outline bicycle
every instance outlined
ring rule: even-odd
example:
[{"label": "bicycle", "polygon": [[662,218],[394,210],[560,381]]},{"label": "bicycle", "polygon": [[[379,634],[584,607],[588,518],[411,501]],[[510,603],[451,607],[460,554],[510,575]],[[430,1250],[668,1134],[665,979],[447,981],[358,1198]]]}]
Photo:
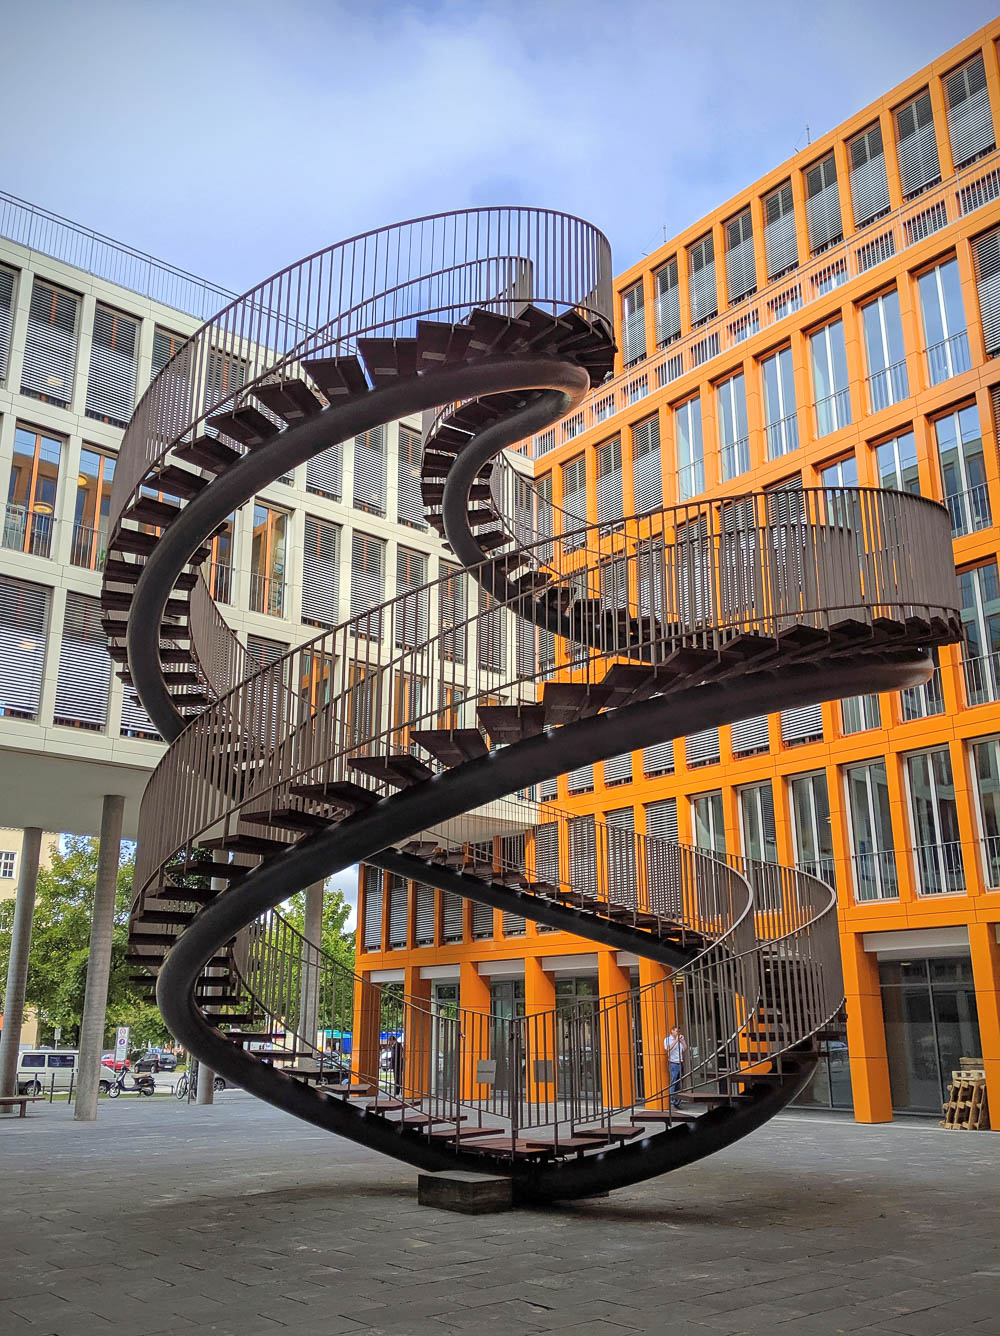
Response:
[{"label": "bicycle", "polygon": [[[174,1095],[181,1100],[189,1098],[193,1102],[197,1097],[197,1079],[190,1077],[188,1073],[184,1071],[174,1085]],[[216,1093],[226,1089],[226,1082],[223,1077],[216,1075],[213,1081],[213,1088]]]}]

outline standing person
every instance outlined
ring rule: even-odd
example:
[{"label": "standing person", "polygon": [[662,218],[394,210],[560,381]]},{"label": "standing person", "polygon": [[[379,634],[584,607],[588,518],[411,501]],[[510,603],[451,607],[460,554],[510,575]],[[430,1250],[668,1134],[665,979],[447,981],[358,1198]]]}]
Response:
[{"label": "standing person", "polygon": [[683,1063],[687,1045],[686,1040],[675,1023],[670,1029],[664,1040],[664,1046],[667,1056],[669,1067],[669,1089],[670,1103],[675,1107],[681,1107],[682,1101],[677,1097],[683,1073]]},{"label": "standing person", "polygon": [[402,1092],[404,1061],[402,1044],[396,1034],[390,1034],[387,1043],[385,1052],[388,1056],[388,1061],[385,1065],[390,1074],[394,1097],[399,1098]]}]

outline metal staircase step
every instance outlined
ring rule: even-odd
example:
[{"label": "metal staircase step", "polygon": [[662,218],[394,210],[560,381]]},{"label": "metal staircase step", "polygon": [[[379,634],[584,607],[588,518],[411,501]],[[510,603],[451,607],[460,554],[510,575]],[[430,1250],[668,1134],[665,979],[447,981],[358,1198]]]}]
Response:
[{"label": "metal staircase step", "polygon": [[249,448],[257,447],[278,434],[279,427],[261,410],[251,405],[244,405],[214,415],[207,420],[207,425]]},{"label": "metal staircase step", "polygon": [[488,748],[482,734],[476,729],[451,729],[415,730],[410,735],[411,742],[427,751],[446,767],[452,767],[488,754]]},{"label": "metal staircase step", "polygon": [[289,841],[254,835],[236,831],[223,836],[199,840],[200,846],[210,850],[224,850],[266,856],[279,852],[289,847]]},{"label": "metal staircase step", "polygon": [[303,379],[294,378],[273,384],[256,384],[253,389],[253,395],[273,413],[283,419],[290,425],[316,415],[322,411],[322,404]]},{"label": "metal staircase step", "polygon": [[215,437],[204,435],[192,442],[174,447],[173,454],[178,458],[216,474],[223,472],[244,457],[243,453],[231,447]]},{"label": "metal staircase step", "polygon": [[369,376],[376,388],[395,383],[401,378],[415,376],[417,372],[417,340],[413,338],[378,338],[365,337],[357,339],[357,349],[364,363]]},{"label": "metal staircase step", "polygon": [[173,925],[185,925],[191,922],[195,915],[195,911],[176,908],[167,909],[155,907],[154,902],[147,902],[133,920],[134,925],[158,924]]},{"label": "metal staircase step", "polygon": [[610,690],[593,684],[566,682],[546,682],[543,688],[542,704],[546,726],[564,725],[597,714],[610,697]]},{"label": "metal staircase step", "polygon": [[491,705],[478,706],[477,720],[489,737],[493,745],[505,745],[538,735],[543,731],[546,719],[546,708],[541,705],[526,704],[509,706]]},{"label": "metal staircase step", "polygon": [[139,523],[146,523],[160,527],[170,524],[180,514],[181,508],[178,504],[147,496],[141,496],[123,512],[123,518]]},{"label": "metal staircase step", "polygon": [[201,858],[193,858],[181,861],[166,868],[168,874],[174,877],[206,877],[217,879],[235,880],[243,876],[249,871],[249,867],[225,861],[218,861]]},{"label": "metal staircase step", "polygon": [[316,831],[335,823],[332,818],[298,808],[280,806],[273,809],[263,809],[251,812],[241,811],[240,816],[241,821],[289,829],[301,829],[307,831]]},{"label": "metal staircase step", "polygon": [[199,474],[194,473],[177,465],[169,464],[158,471],[149,485],[160,491],[182,499],[191,499],[199,494],[208,485],[208,481]]},{"label": "metal staircase step", "polygon": [[348,814],[361,810],[379,801],[379,795],[350,781],[329,781],[293,783],[288,787],[291,794],[328,803]]},{"label": "metal staircase step", "polygon": [[418,758],[404,754],[381,757],[362,757],[352,759],[349,763],[351,767],[380,781],[400,787],[407,786],[433,778],[434,771]]},{"label": "metal staircase step", "polygon": [[312,379],[325,397],[332,402],[338,402],[350,397],[357,397],[368,393],[369,385],[360,361],[353,356],[309,359],[302,362],[303,368]]}]

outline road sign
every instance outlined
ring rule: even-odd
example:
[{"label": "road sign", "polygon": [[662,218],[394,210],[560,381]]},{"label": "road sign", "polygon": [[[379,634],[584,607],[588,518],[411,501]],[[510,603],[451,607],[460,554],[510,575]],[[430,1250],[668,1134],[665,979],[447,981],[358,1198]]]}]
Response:
[{"label": "road sign", "polygon": [[115,1056],[116,1062],[123,1062],[127,1059],[130,1033],[130,1027],[126,1026],[119,1026],[116,1033]]}]

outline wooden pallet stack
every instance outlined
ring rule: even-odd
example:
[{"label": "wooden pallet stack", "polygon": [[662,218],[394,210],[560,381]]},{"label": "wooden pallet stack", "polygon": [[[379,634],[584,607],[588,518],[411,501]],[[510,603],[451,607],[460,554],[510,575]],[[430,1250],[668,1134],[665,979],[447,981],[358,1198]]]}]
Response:
[{"label": "wooden pallet stack", "polygon": [[961,1057],[959,1069],[952,1072],[952,1080],[947,1101],[943,1106],[944,1118],[939,1125],[947,1130],[988,1130],[990,1125],[985,1076],[982,1058]]}]

